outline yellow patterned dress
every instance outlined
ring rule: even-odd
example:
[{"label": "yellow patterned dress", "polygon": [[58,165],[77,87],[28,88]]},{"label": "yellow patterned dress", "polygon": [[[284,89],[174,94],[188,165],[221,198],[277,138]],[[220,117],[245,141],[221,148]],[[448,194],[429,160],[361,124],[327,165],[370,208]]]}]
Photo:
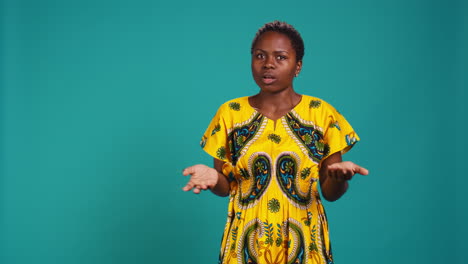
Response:
[{"label": "yellow patterned dress", "polygon": [[219,263],[263,263],[268,264],[291,263],[333,263],[326,216],[317,190],[319,181],[318,170],[320,162],[328,156],[339,151],[343,153],[349,150],[359,139],[346,119],[329,104],[322,100],[314,97],[303,95],[301,101],[288,113],[276,121],[269,119],[250,106],[246,96],[225,102],[219,109],[202,138],[201,143],[202,148],[213,157],[226,162],[223,167],[223,172],[229,179],[231,188],[227,221],[222,239]]}]

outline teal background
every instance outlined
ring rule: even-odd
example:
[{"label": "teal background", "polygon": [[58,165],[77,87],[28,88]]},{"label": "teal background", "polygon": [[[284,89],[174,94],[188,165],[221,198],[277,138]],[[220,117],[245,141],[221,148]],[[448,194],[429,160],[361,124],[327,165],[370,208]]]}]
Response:
[{"label": "teal background", "polygon": [[462,263],[465,259],[468,216],[465,197],[466,169],[462,168],[466,146],[466,96],[468,65],[468,4],[464,1],[408,0],[379,1],[367,0],[345,1],[144,1],[52,1],[3,0],[1,4],[0,53],[0,264],[53,263],[216,263],[226,215],[227,200],[208,193],[197,195],[180,191],[187,179],[181,175],[182,168],[197,163],[211,164],[211,159],[198,147],[200,137],[220,104],[231,98],[254,94],[258,90],[250,75],[250,43],[257,29],[266,22],[278,19],[292,23],[301,33],[307,45],[303,71],[294,86],[298,92],[323,98],[339,109],[358,132],[362,140],[345,158],[368,168],[372,175],[355,177],[347,194],[337,202],[326,203],[336,263]]}]

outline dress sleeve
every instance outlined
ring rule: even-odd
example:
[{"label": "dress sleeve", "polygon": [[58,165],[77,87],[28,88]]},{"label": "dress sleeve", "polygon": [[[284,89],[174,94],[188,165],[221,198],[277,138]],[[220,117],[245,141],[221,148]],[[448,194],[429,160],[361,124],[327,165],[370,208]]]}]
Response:
[{"label": "dress sleeve", "polygon": [[341,152],[343,154],[350,150],[356,142],[360,140],[358,136],[352,127],[344,117],[331,105],[327,104],[327,115],[325,119],[324,130],[325,128],[324,139],[325,143],[328,144],[329,150],[327,156],[329,156],[337,152]]},{"label": "dress sleeve", "polygon": [[205,151],[210,155],[215,158],[226,162],[231,163],[230,152],[228,144],[228,127],[226,123],[226,113],[224,105],[218,109],[216,114],[211,121],[208,127],[202,137],[200,144],[204,151]]}]

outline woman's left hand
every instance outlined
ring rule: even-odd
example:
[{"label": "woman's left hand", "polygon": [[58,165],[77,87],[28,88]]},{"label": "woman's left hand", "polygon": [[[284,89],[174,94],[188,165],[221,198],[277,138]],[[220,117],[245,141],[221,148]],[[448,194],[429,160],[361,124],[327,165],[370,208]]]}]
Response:
[{"label": "woman's left hand", "polygon": [[368,170],[352,162],[348,161],[343,161],[345,162],[341,162],[333,163],[331,164],[326,167],[327,177],[328,179],[328,177],[336,181],[347,181],[351,180],[353,176],[357,173],[363,175],[367,175],[369,174]]}]

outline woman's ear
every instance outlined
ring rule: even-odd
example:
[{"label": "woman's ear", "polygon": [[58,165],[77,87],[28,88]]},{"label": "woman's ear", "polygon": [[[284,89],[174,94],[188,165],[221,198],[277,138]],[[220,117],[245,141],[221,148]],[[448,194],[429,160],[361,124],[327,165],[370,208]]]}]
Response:
[{"label": "woman's ear", "polygon": [[295,78],[296,77],[299,75],[299,74],[302,68],[302,61],[298,61],[296,64]]}]

